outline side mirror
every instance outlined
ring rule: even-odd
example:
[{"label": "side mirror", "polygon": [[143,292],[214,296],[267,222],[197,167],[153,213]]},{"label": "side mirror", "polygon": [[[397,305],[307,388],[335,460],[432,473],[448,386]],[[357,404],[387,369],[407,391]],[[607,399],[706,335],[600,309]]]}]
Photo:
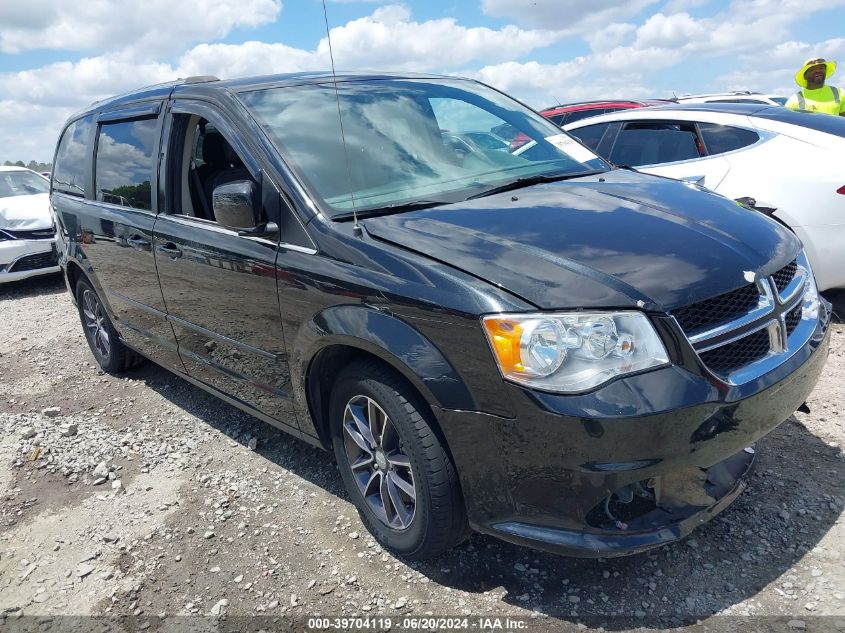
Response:
[{"label": "side mirror", "polygon": [[240,180],[215,187],[212,196],[212,205],[215,218],[220,225],[235,230],[252,228],[257,224],[255,206],[255,184],[249,180]]}]

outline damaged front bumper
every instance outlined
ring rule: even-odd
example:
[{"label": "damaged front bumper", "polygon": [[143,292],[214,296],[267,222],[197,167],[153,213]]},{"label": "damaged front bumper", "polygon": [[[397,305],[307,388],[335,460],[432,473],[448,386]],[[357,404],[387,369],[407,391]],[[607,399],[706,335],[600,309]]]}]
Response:
[{"label": "damaged front bumper", "polygon": [[0,240],[0,284],[8,282],[18,281],[36,276],[57,273],[61,271],[57,260],[56,239],[53,237],[48,239],[16,239]]},{"label": "damaged front bumper", "polygon": [[[563,529],[510,521],[492,524],[492,530],[506,540],[572,556],[592,557],[597,556],[609,557],[633,554],[676,541],[686,536],[699,525],[708,521],[731,504],[747,486],[747,480],[755,463],[754,448],[748,448],[705,470],[694,468],[654,478],[657,489],[654,497],[634,506],[628,513],[637,512],[644,504],[651,508],[630,518],[624,515],[601,531],[592,531],[593,526],[579,530]],[[659,491],[663,486],[671,488],[671,493]]]},{"label": "damaged front bumper", "polygon": [[726,508],[744,489],[755,460],[752,445],[799,409],[817,383],[829,350],[829,314],[825,309],[808,341],[780,365],[744,384],[732,385],[675,365],[618,380],[588,394],[569,396],[541,393],[506,384],[519,413],[512,420],[476,412],[435,410],[457,467],[472,528],[515,543],[576,557],[607,557],[632,554],[678,540]]}]

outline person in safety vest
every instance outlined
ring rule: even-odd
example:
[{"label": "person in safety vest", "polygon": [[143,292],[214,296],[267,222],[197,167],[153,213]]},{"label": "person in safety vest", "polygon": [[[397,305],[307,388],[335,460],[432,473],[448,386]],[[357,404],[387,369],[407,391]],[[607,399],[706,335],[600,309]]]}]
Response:
[{"label": "person in safety vest", "polygon": [[842,90],[835,86],[825,86],[825,80],[835,73],[836,63],[822,58],[813,58],[806,61],[802,67],[795,75],[795,81],[802,88],[789,98],[785,106],[795,111],[819,112],[834,115],[845,116],[845,98],[843,98]]}]

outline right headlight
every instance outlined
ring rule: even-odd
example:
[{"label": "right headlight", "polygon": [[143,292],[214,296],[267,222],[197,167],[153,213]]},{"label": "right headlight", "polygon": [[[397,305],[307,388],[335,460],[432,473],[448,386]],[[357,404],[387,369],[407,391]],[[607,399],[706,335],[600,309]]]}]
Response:
[{"label": "right headlight", "polygon": [[806,269],[806,278],[804,288],[802,315],[802,319],[817,319],[819,316],[819,308],[820,304],[819,295],[813,272],[805,252],[802,252],[798,259],[799,265]]},{"label": "right headlight", "polygon": [[485,316],[482,320],[486,335],[503,376],[508,380],[541,390],[561,393],[578,392],[594,388],[618,376],[669,364],[668,355],[663,344],[650,322],[643,313],[634,311],[623,312],[504,314]]}]

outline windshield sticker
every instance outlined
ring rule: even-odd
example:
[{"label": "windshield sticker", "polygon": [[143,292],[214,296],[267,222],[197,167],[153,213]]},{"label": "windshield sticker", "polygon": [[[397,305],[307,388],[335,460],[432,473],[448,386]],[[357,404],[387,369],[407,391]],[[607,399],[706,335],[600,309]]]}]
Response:
[{"label": "windshield sticker", "polygon": [[563,151],[577,161],[583,163],[596,159],[596,155],[566,134],[559,134],[545,137],[545,140],[557,148]]}]

